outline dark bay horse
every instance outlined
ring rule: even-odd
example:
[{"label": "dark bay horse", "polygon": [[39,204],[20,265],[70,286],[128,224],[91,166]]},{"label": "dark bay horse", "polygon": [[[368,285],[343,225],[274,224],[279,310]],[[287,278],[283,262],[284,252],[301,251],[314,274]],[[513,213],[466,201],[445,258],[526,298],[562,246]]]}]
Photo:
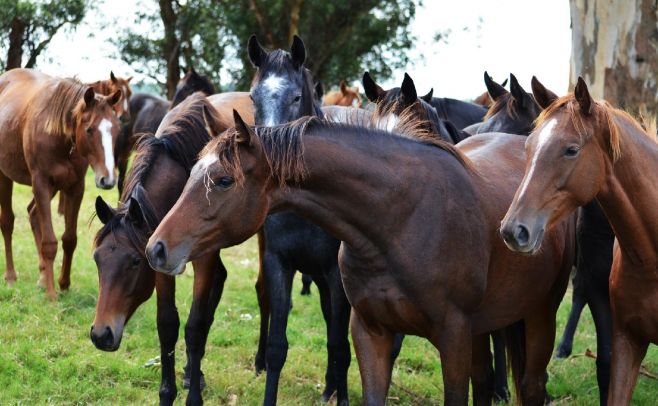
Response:
[{"label": "dark bay horse", "polygon": [[95,174],[96,187],[109,189],[115,184],[113,147],[120,127],[112,107],[122,98],[120,89],[110,96],[96,95],[93,89],[74,79],[55,78],[30,69],[13,69],[0,76],[0,181],[0,228],[4,238],[7,267],[4,279],[11,285],[16,279],[11,245],[14,220],[14,215],[11,207],[13,182],[32,186],[34,198],[28,207],[31,225],[39,255],[40,285],[46,288],[46,296],[53,301],[57,297],[54,284],[53,264],[57,250],[57,240],[53,229],[50,201],[57,191],[61,191],[65,220],[65,230],[62,236],[63,257],[59,283],[60,289],[65,290],[70,286],[70,271],[73,254],[77,244],[77,218],[84,191],[84,179],[87,168],[91,166]]},{"label": "dark bay horse", "polygon": [[593,100],[583,79],[579,78],[573,93],[554,101],[542,114],[528,140],[528,161],[524,178],[507,213],[501,226],[501,234],[510,249],[528,254],[536,254],[542,246],[541,237],[563,218],[595,198],[601,206],[616,235],[610,279],[610,296],[612,312],[612,361],[608,405],[629,405],[640,367],[649,344],[658,342],[658,214],[655,209],[655,202],[658,197],[658,146],[654,137],[645,132],[636,121],[625,112],[615,109],[605,102]]},{"label": "dark bay horse", "polygon": [[[589,306],[596,326],[597,346],[597,378],[601,405],[607,404],[610,368],[612,333],[612,321],[609,296],[609,278],[612,261],[614,234],[598,203],[594,200],[579,208],[576,235],[577,246],[576,269],[573,279],[572,306],[563,335],[556,350],[556,357],[564,358],[571,354],[573,338],[580,315],[585,305]],[[485,81],[489,90],[495,97],[495,101],[480,127],[481,131],[494,128],[504,131],[516,131],[522,135],[529,135],[540,112],[558,98],[556,94],[549,90],[534,76],[531,81],[533,93],[532,97],[524,91],[511,74],[511,92],[498,88],[485,72]]]},{"label": "dark bay horse", "polygon": [[338,91],[332,91],[327,93],[322,99],[323,105],[327,106],[332,105],[344,106],[361,107],[362,101],[358,87],[349,87],[345,81],[346,80],[341,80]]},{"label": "dark bay horse", "polygon": [[[350,351],[348,333],[350,306],[345,296],[338,268],[338,252],[340,241],[313,224],[291,213],[277,213],[267,217],[259,234],[260,262],[259,277],[256,286],[261,314],[261,332],[255,364],[257,372],[267,369],[264,405],[276,404],[279,377],[287,356],[288,346],[286,331],[291,299],[292,280],[296,271],[310,275],[318,287],[322,310],[327,326],[327,342],[328,362],[322,399],[326,401],[337,391],[337,404],[344,405],[348,403],[347,374],[350,362]],[[256,37],[252,35],[248,44],[249,59],[257,69],[250,93],[254,103],[254,118],[256,124],[269,126],[288,122],[304,116],[322,116],[322,112],[316,101],[311,73],[304,66],[307,51],[301,39],[295,35],[290,51],[276,50],[269,52],[260,45]]]},{"label": "dark bay horse", "polygon": [[111,70],[109,80],[102,80],[90,83],[87,85],[93,88],[96,93],[103,95],[108,96],[120,89],[122,93],[121,100],[117,103],[113,105],[113,108],[122,123],[130,121],[130,110],[129,105],[132,93],[132,90],[129,83],[132,79],[132,76],[124,79],[125,78],[116,77]]},{"label": "dark bay horse", "polygon": [[[174,349],[178,337],[179,319],[175,304],[175,278],[154,272],[144,257],[144,249],[147,238],[179,196],[200,151],[210,138],[201,111],[207,109],[217,125],[227,127],[218,111],[225,110],[226,99],[213,96],[207,99],[200,93],[189,97],[166,115],[156,135],[145,135],[140,139],[119,208],[112,209],[98,196],[95,209],[103,225],[96,235],[94,257],[98,268],[100,286],[95,318],[90,335],[95,346],[105,352],[119,349],[124,328],[136,309],[149,298],[155,287],[157,296],[157,323],[161,351],[162,373],[160,389],[160,404],[172,404],[177,394],[174,363]],[[218,250],[193,261],[194,273],[193,302],[185,329],[188,363],[185,369],[184,387],[189,387],[188,404],[199,404],[204,383],[200,363],[205,351],[205,344],[223,288],[227,272],[218,254]]]},{"label": "dark bay horse", "polygon": [[363,384],[365,405],[385,405],[389,382],[394,332],[424,336],[440,351],[446,404],[467,404],[469,377],[473,377],[475,404],[491,403],[489,343],[487,333],[523,320],[525,346],[514,346],[513,354],[524,355],[517,381],[525,404],[544,404],[545,369],[552,352],[556,311],[566,287],[573,257],[573,221],[565,221],[547,233],[540,257],[529,257],[507,251],[498,236],[499,223],[521,179],[525,160],[524,137],[502,134],[472,137],[464,147],[469,157],[432,135],[414,139],[380,131],[323,122],[316,118],[305,118],[289,125],[251,130],[236,113],[236,128],[208,144],[194,168],[181,196],[151,236],[146,248],[147,257],[156,270],[172,275],[181,272],[186,261],[216,249],[240,243],[259,230],[269,213],[290,209],[316,223],[341,240],[340,269],[346,293],[353,307],[351,320],[352,334]]},{"label": "dark bay horse", "polygon": [[164,99],[147,93],[136,93],[129,101],[130,120],[123,125],[116,144],[115,153],[119,175],[118,176],[118,186],[119,194],[122,194],[124,179],[127,168],[128,160],[137,140],[137,135],[144,133],[155,133],[166,113],[196,91],[201,91],[207,96],[214,94],[215,90],[209,79],[197,73],[191,67],[187,74],[180,80],[171,103]]}]

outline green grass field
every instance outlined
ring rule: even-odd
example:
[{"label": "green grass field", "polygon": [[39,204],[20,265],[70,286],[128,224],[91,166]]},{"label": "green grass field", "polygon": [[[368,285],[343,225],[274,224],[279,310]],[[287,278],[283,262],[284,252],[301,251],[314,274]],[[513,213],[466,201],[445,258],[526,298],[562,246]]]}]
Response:
[{"label": "green grass field", "polygon": [[[160,373],[159,366],[144,366],[160,354],[155,322],[155,301],[151,299],[141,307],[127,325],[120,350],[113,353],[98,352],[89,339],[89,329],[93,319],[98,289],[97,272],[91,254],[91,241],[100,224],[97,219],[91,220],[95,197],[100,193],[107,201],[116,202],[117,190],[101,191],[93,187],[93,176],[87,176],[87,189],[79,220],[79,241],[73,265],[71,290],[60,295],[58,303],[50,303],[36,284],[38,276],[38,259],[25,208],[31,198],[31,189],[23,186],[14,187],[14,210],[17,216],[13,246],[19,281],[11,289],[0,281],[0,405],[91,404],[107,405],[157,404]],[[265,375],[255,376],[252,365],[258,338],[258,308],[253,286],[257,272],[257,249],[253,239],[240,246],[223,251],[222,256],[229,272],[222,300],[219,305],[202,364],[208,386],[203,393],[207,404],[258,405],[263,399]],[[325,330],[316,288],[310,297],[299,296],[300,278],[295,281],[292,310],[288,327],[289,350],[287,362],[282,373],[279,391],[279,405],[320,404],[326,358]],[[406,341],[395,367],[389,402],[393,405],[438,404],[442,396],[442,383],[437,352],[424,340],[411,336]],[[582,355],[587,348],[596,350],[594,327],[588,310],[583,316],[574,347],[574,356],[566,360],[552,360],[549,366],[549,389],[557,404],[596,405],[598,401],[594,360]],[[658,397],[658,382],[642,375],[635,391],[634,404],[656,404]],[[191,303],[192,274],[188,271],[178,279],[178,306],[182,322],[186,320]],[[177,404],[184,404],[186,393],[182,388],[182,368],[184,364],[184,331],[181,325],[176,355],[179,391]],[[357,364],[353,354],[349,375],[350,397],[353,404],[361,404],[361,390]],[[653,346],[644,362],[649,371],[658,371],[658,352]],[[559,311],[558,332],[562,331],[571,304],[568,295]],[[55,216],[57,234],[61,235],[63,224],[62,217]],[[5,259],[3,251],[0,255],[0,270],[4,275]],[[56,264],[57,271],[62,258],[59,251]]]}]

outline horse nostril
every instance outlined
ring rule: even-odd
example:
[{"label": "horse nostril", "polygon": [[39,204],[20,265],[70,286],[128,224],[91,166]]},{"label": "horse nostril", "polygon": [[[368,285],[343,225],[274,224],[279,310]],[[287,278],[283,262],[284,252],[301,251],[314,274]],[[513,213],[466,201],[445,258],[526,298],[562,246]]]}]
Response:
[{"label": "horse nostril", "polygon": [[156,266],[162,266],[166,264],[167,256],[167,252],[165,244],[161,241],[157,241],[153,248],[152,253],[153,258]]},{"label": "horse nostril", "polygon": [[514,237],[517,242],[520,246],[525,246],[528,244],[529,240],[529,232],[527,228],[523,225],[518,225],[515,230]]}]

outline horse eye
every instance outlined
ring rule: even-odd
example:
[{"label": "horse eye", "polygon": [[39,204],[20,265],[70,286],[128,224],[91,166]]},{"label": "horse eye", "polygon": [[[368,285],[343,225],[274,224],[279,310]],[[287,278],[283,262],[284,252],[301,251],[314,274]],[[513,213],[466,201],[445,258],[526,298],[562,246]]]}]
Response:
[{"label": "horse eye", "polygon": [[215,184],[217,186],[225,189],[231,186],[234,182],[234,178],[228,176],[224,176],[219,179]]},{"label": "horse eye", "polygon": [[580,150],[580,148],[576,146],[568,146],[565,151],[564,156],[568,158],[573,158],[577,156]]},{"label": "horse eye", "polygon": [[136,257],[132,259],[132,266],[135,267],[139,265],[141,261],[141,258],[137,257]]},{"label": "horse eye", "polygon": [[293,102],[296,103],[300,101],[301,100],[301,96],[299,95],[298,95],[294,98]]},{"label": "horse eye", "polygon": [[87,135],[91,136],[93,133],[93,128],[89,127],[86,130]]}]

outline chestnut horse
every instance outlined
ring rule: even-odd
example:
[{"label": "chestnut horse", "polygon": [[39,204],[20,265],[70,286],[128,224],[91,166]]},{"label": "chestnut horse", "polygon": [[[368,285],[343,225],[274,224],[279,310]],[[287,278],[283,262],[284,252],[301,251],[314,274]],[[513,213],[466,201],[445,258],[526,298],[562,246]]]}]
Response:
[{"label": "chestnut horse", "polygon": [[[157,296],[157,323],[160,342],[162,369],[160,392],[161,405],[172,404],[177,394],[174,363],[174,351],[179,329],[179,319],[175,304],[175,279],[161,273],[155,273],[143,256],[146,239],[178,197],[201,149],[210,138],[200,111],[205,107],[223,129],[229,124],[222,124],[222,116],[235,105],[226,105],[227,97],[212,96],[207,99],[200,93],[189,97],[165,116],[156,136],[145,135],[139,140],[133,165],[127,177],[127,186],[123,193],[119,209],[112,209],[99,196],[95,205],[98,216],[104,225],[98,232],[95,239],[94,258],[98,267],[100,288],[95,317],[89,337],[97,348],[106,351],[114,351],[119,348],[124,328],[137,308],[150,297],[155,287]],[[185,329],[188,363],[185,369],[184,387],[189,387],[188,404],[199,404],[204,383],[200,365],[205,349],[206,339],[223,290],[226,272],[217,251],[193,262],[194,272],[193,302]],[[253,114],[247,109],[243,111],[247,118]]]},{"label": "chestnut horse", "polygon": [[361,107],[362,101],[358,87],[348,87],[345,80],[341,80],[338,91],[329,91],[323,98],[323,105],[327,106],[332,105],[344,106]]},{"label": "chestnut horse", "polygon": [[600,204],[616,235],[610,279],[610,295],[613,321],[611,378],[608,399],[610,405],[629,405],[640,367],[650,343],[658,343],[658,216],[654,205],[658,197],[658,147],[655,138],[646,133],[634,119],[624,112],[613,108],[604,101],[594,102],[583,79],[579,78],[573,94],[557,99],[539,117],[536,128],[528,139],[528,162],[524,178],[502,223],[501,234],[510,249],[528,254],[536,254],[542,246],[542,236],[567,215],[595,198]]},{"label": "chestnut horse", "polygon": [[[523,319],[525,327],[525,351],[521,393],[524,404],[544,404],[545,369],[550,359],[555,329],[555,315],[567,283],[573,256],[573,221],[565,221],[546,234],[545,246],[538,258],[508,252],[498,237],[499,222],[522,177],[525,137],[502,134],[473,137],[465,148],[471,159],[452,146],[427,134],[416,140],[381,131],[324,122],[316,118],[305,118],[288,125],[251,130],[236,112],[236,127],[206,146],[181,195],[150,238],[146,248],[147,259],[156,270],[171,275],[181,273],[186,261],[220,248],[238,244],[258,231],[269,213],[287,210],[303,215],[343,241],[339,258],[345,291],[353,307],[351,327],[363,385],[365,405],[384,405],[390,381],[391,353],[395,332],[423,336],[440,351],[446,404],[467,404],[469,376],[473,378],[476,405],[492,401],[488,333]],[[514,354],[521,356],[522,346],[515,346]]]},{"label": "chestnut horse", "polygon": [[129,105],[132,92],[129,82],[132,80],[132,76],[125,79],[123,78],[117,78],[111,70],[109,80],[96,81],[88,84],[88,86],[92,87],[96,93],[107,96],[112,94],[118,90],[122,90],[122,96],[120,101],[113,106],[116,113],[122,123],[128,122],[130,119],[130,110]]},{"label": "chestnut horse", "polygon": [[62,193],[65,222],[65,230],[62,236],[63,256],[59,285],[65,291],[70,285],[70,271],[73,253],[77,243],[77,218],[84,191],[84,179],[88,165],[94,170],[96,187],[107,189],[115,184],[113,147],[119,127],[118,121],[112,108],[121,98],[122,92],[118,90],[110,96],[95,95],[93,89],[73,79],[55,78],[30,69],[13,69],[0,76],[0,171],[0,226],[4,239],[7,266],[4,279],[11,285],[16,279],[11,245],[14,220],[13,212],[11,207],[13,182],[32,186],[34,197],[28,208],[33,233],[39,255],[40,285],[45,286],[47,297],[52,300],[57,298],[54,284],[53,265],[57,250],[57,242],[52,223],[50,202],[57,190]]}]

